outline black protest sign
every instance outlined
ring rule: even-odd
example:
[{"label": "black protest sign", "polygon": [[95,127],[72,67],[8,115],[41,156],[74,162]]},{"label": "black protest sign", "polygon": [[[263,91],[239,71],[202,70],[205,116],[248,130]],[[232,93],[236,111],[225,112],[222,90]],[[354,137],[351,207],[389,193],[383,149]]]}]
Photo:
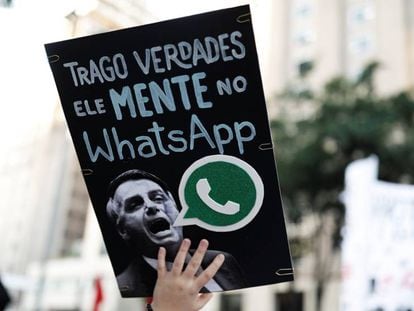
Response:
[{"label": "black protest sign", "polygon": [[293,277],[266,109],[252,27],[249,6],[242,6],[163,22],[49,44],[46,49],[60,96],[63,108],[89,193],[120,288],[122,296],[151,296],[155,280],[156,253],[160,245],[167,248],[169,260],[174,258],[176,247],[184,237],[189,237],[195,246],[203,237],[209,240],[210,248],[201,267],[207,266],[219,251],[226,256],[225,263],[213,280],[206,285],[204,291],[218,291],[290,281]]}]

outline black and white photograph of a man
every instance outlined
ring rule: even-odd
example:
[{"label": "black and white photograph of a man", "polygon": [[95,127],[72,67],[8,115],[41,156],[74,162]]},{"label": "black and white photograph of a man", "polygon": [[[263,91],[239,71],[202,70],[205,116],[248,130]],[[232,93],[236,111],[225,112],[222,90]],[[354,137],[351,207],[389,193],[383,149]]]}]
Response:
[{"label": "black and white photograph of a man", "polygon": [[[172,226],[179,213],[176,202],[166,184],[156,176],[144,171],[134,169],[124,172],[111,181],[108,188],[108,199],[106,207],[107,215],[120,236],[124,240],[131,252],[132,258],[127,267],[117,275],[117,282],[123,297],[151,296],[157,277],[157,256],[159,247],[163,246],[167,252],[166,261],[172,263],[183,239],[183,228]],[[242,271],[236,260],[232,255],[222,251],[208,250],[200,267],[206,268],[218,254],[222,254],[226,257],[223,265],[212,280],[201,290],[207,292],[214,292],[241,288],[246,286]],[[187,259],[191,259],[192,250]]]}]

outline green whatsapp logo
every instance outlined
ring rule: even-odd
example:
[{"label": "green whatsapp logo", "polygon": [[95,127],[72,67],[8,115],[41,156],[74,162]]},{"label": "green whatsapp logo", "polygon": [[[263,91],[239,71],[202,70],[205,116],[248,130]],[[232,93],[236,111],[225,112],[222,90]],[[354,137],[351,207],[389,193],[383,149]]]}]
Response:
[{"label": "green whatsapp logo", "polygon": [[195,162],[185,171],[180,182],[179,189],[179,198],[182,208],[173,226],[196,225],[211,231],[224,232],[237,230],[247,225],[257,214],[262,204],[264,196],[264,188],[262,180],[254,168],[244,161],[233,156],[223,155],[212,155],[200,159]]}]

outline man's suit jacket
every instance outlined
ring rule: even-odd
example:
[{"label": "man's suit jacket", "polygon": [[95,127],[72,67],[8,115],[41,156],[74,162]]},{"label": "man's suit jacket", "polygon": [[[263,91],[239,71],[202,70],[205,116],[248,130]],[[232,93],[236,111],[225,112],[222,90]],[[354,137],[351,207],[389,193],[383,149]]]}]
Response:
[{"label": "man's suit jacket", "polygon": [[[148,297],[153,295],[153,291],[157,277],[157,273],[155,269],[146,263],[141,256],[135,260],[121,273],[117,277],[118,284],[122,297],[139,297],[146,296]],[[201,266],[204,270],[210,264],[217,255],[221,253],[225,256],[225,260],[222,266],[213,278],[220,285],[223,290],[229,290],[238,289],[246,286],[242,270],[234,257],[230,254],[212,250],[208,250],[204,257]],[[202,288],[202,292],[208,292],[208,291]],[[191,254],[196,250],[190,250]]]}]

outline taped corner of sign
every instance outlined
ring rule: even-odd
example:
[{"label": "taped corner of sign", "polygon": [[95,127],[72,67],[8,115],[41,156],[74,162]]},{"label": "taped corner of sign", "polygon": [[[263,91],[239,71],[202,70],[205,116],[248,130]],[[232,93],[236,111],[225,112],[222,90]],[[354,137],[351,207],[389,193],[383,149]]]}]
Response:
[{"label": "taped corner of sign", "polygon": [[52,55],[48,56],[48,59],[49,63],[54,63],[58,61],[59,61],[60,57],[61,56],[54,54],[56,55]]},{"label": "taped corner of sign", "polygon": [[91,169],[82,169],[82,173],[84,176],[88,176],[93,174],[95,172]]},{"label": "taped corner of sign", "polygon": [[236,21],[239,23],[244,23],[250,21],[250,16],[251,16],[250,12],[248,13],[246,13],[241,15],[237,17]]},{"label": "taped corner of sign", "polygon": [[281,268],[277,270],[276,270],[275,274],[278,276],[287,276],[294,275],[294,269],[292,268]]},{"label": "taped corner of sign", "polygon": [[258,150],[264,151],[269,150],[273,150],[273,143],[271,142],[266,142],[268,143],[264,143],[260,144],[258,148],[260,149]]}]

